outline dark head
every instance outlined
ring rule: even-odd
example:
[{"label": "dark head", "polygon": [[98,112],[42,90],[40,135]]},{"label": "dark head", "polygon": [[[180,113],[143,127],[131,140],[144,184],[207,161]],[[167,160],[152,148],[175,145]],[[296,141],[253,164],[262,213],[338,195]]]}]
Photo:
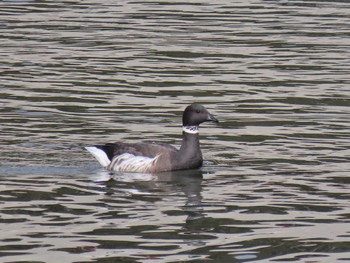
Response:
[{"label": "dark head", "polygon": [[218,120],[211,114],[205,109],[205,107],[199,104],[195,103],[193,103],[186,108],[183,114],[183,126],[198,126],[202,123],[208,121],[218,122]]}]

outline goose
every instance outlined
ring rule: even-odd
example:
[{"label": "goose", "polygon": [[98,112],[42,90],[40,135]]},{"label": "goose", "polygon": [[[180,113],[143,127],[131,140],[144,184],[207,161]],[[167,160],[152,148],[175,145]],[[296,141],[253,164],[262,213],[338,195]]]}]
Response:
[{"label": "goose", "polygon": [[92,154],[103,167],[110,171],[115,172],[148,173],[155,173],[171,171],[183,170],[201,168],[203,161],[199,139],[199,125],[204,122],[219,122],[203,105],[197,103],[193,103],[184,110],[182,118],[182,129],[183,131],[181,147],[178,149],[171,145],[163,143],[150,142],[128,143],[122,142],[108,143],[104,145],[89,146],[84,148]]}]

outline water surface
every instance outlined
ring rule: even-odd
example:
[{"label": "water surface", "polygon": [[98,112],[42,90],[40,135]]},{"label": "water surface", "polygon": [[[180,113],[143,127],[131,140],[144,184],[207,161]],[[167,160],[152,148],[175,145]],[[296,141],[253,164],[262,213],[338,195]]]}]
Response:
[{"label": "water surface", "polygon": [[[350,262],[349,148],[350,120],[350,62],[349,39],[350,5],[347,1],[203,1],[174,2],[165,1],[90,1],[4,1],[0,3],[0,117],[0,262],[199,262],[204,261],[239,262]],[[205,124],[200,128],[202,149],[205,160],[203,169],[157,175],[127,174],[110,175],[84,150],[83,146],[119,140],[136,142],[141,139],[179,145],[181,138],[181,113],[186,106],[194,101],[202,103],[220,120],[220,124]]]}]

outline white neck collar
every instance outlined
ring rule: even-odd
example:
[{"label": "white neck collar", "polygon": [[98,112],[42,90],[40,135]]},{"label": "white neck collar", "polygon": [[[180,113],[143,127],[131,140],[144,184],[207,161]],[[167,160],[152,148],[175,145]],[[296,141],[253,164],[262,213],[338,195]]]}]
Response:
[{"label": "white neck collar", "polygon": [[198,134],[199,132],[199,127],[197,126],[183,126],[182,128],[185,133],[194,134]]}]

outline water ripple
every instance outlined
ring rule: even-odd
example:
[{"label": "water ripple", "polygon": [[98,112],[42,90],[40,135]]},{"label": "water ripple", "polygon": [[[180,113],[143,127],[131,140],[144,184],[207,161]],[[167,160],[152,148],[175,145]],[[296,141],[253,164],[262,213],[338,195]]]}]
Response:
[{"label": "water ripple", "polygon": [[[60,1],[50,2],[9,0],[0,2],[0,71],[1,154],[0,177],[0,222],[2,229],[0,243],[1,261],[71,262],[111,260],[132,262],[225,261],[303,261],[332,262],[349,260],[349,200],[347,175],[349,170],[349,67],[348,29],[350,8],[348,1],[238,1],[233,4],[226,1],[207,2],[126,1],[122,3],[111,1]],[[201,128],[201,141],[205,162],[203,170],[158,175],[122,174],[111,177],[83,150],[81,146],[117,140],[137,141],[142,138],[179,145],[181,133],[181,113],[185,106],[194,101],[202,102],[221,121],[217,126],[205,125]]]}]

